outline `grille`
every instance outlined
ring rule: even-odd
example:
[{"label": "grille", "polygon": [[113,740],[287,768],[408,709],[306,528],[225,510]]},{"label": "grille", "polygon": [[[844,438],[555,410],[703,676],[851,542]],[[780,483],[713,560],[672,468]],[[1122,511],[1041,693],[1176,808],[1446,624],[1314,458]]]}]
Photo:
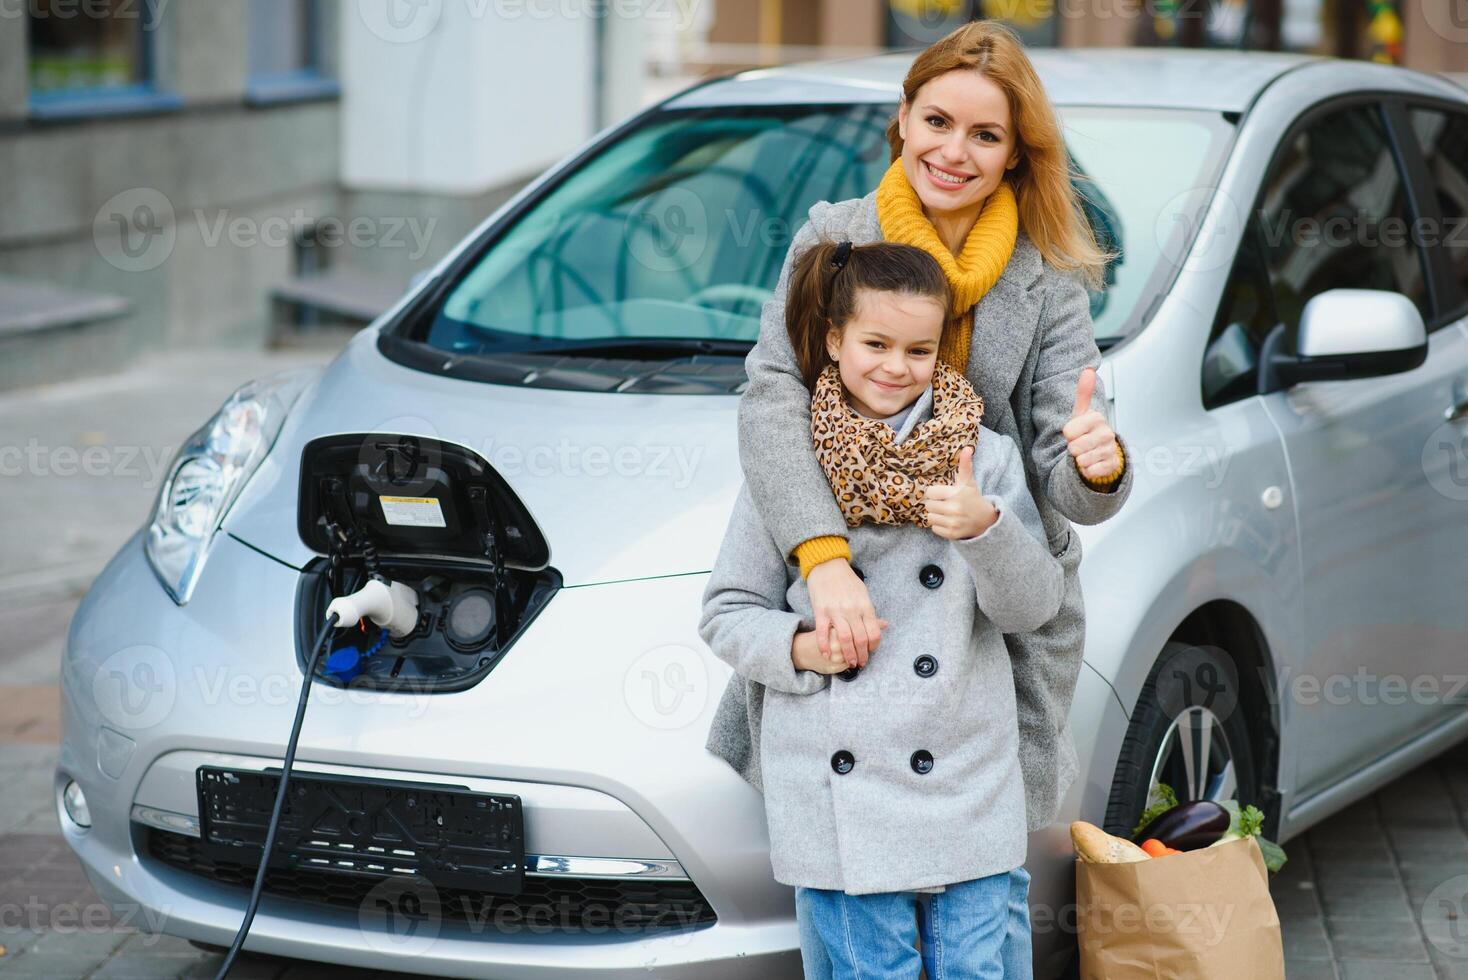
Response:
[{"label": "grille", "polygon": [[[698,887],[687,881],[633,881],[553,876],[524,878],[525,891],[510,897],[467,888],[437,888],[419,878],[298,868],[270,870],[266,875],[263,893],[309,903],[357,909],[384,909],[410,919],[434,919],[445,924],[508,930],[530,927],[539,931],[650,931],[708,925],[717,919]],[[253,864],[211,859],[203,853],[197,837],[145,827],[148,855],[162,863],[224,884],[249,890],[258,868]]]}]

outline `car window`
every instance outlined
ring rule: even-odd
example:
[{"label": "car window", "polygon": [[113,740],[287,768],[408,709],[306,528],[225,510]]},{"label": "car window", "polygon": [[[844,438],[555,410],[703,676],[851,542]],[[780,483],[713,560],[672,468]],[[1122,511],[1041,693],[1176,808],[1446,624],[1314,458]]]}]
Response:
[{"label": "car window", "polygon": [[1279,321],[1275,311],[1269,275],[1262,246],[1263,237],[1257,216],[1246,229],[1218,311],[1204,356],[1202,375],[1203,403],[1210,409],[1255,393],[1259,352],[1268,333]]},{"label": "car window", "polygon": [[1251,217],[1258,220],[1278,317],[1286,324],[1288,338],[1293,342],[1304,306],[1312,297],[1333,288],[1359,288],[1398,291],[1413,300],[1426,321],[1432,317],[1420,249],[1410,240],[1411,220],[1403,176],[1393,153],[1379,104],[1363,104],[1324,114],[1293,137],[1274,162],[1260,205]]},{"label": "car window", "polygon": [[[1084,177],[1075,184],[1098,244],[1121,255],[1106,267],[1102,290],[1091,295],[1091,313],[1098,342],[1104,350],[1140,326],[1140,315],[1157,293],[1168,288],[1177,267],[1168,257],[1179,255],[1189,242],[1169,239],[1168,234],[1187,235],[1197,224],[1189,211],[1202,209],[1207,199],[1196,191],[1212,183],[1232,129],[1218,114],[1134,109],[1068,106],[1059,109],[1062,131],[1074,170]],[[1159,227],[1160,215],[1170,215],[1179,228]]]},{"label": "car window", "polygon": [[1453,274],[1464,295],[1468,295],[1468,113],[1418,108],[1410,111],[1412,127],[1427,163],[1443,221],[1442,233],[1435,239],[1447,253]]}]

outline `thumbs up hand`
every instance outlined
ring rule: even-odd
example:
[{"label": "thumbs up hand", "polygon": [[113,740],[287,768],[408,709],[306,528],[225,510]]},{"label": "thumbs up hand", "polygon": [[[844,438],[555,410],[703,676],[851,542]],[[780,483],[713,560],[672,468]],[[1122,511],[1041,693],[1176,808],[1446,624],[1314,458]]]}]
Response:
[{"label": "thumbs up hand", "polygon": [[930,485],[924,488],[924,503],[927,517],[935,534],[950,540],[970,538],[982,533],[998,519],[998,512],[981,493],[973,472],[974,447],[966,447],[960,452],[955,483]]},{"label": "thumbs up hand", "polygon": [[1097,376],[1094,368],[1088,367],[1081,371],[1071,417],[1062,428],[1068,449],[1083,477],[1094,480],[1103,479],[1115,473],[1121,461],[1114,433],[1103,414],[1090,406]]}]

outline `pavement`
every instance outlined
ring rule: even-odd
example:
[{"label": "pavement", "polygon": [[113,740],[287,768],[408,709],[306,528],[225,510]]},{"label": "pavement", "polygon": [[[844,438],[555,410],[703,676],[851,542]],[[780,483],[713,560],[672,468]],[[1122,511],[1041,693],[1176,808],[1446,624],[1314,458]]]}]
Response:
[{"label": "pavement", "polygon": [[[146,520],[170,454],[240,383],[275,370],[325,361],[328,350],[177,352],[148,359],[113,377],[42,387],[0,396],[0,635],[0,817],[0,977],[117,978],[210,977],[222,956],[150,931],[147,920],[118,915],[97,897],[60,835],[50,789],[59,735],[59,663],[67,625],[90,581],[115,550]],[[1468,980],[1468,747],[1467,743],[1447,752],[1284,845],[1290,860],[1270,884],[1282,927],[1290,980]],[[230,975],[240,978],[335,978],[364,973],[290,959],[244,954]]]}]

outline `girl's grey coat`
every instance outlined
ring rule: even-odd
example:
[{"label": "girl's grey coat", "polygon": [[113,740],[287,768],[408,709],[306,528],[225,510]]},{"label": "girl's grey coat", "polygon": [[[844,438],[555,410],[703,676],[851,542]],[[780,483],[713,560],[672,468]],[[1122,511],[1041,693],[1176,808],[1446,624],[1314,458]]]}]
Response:
[{"label": "girl's grey coat", "polygon": [[[1082,548],[1069,523],[1097,524],[1116,513],[1130,492],[1137,460],[1118,436],[1129,465],[1111,493],[1089,489],[1081,480],[1061,431],[1071,412],[1081,369],[1100,364],[1085,287],[1078,279],[1048,265],[1022,228],[1002,276],[976,305],[966,375],[985,400],[983,426],[1016,440],[1051,551],[1062,561],[1066,587],[1059,613],[1037,630],[1005,634],[1013,669],[1028,828],[1033,831],[1050,824],[1078,768],[1068,718],[1084,650],[1084,610],[1078,575]],[[763,522],[791,563],[796,545],[817,535],[850,535],[811,445],[809,431],[810,394],[800,375],[784,322],[784,305],[793,260],[821,237],[863,244],[882,240],[874,191],[862,198],[814,204],[788,250],[773,298],[763,308],[758,342],[745,359],[748,387],[739,402],[739,452],[745,480]],[[716,713],[705,745],[761,789],[759,735],[762,700],[757,682],[729,683]],[[1105,412],[1104,389],[1098,378],[1092,405]],[[885,606],[873,595],[878,614],[890,620],[900,607]]]},{"label": "girl's grey coat", "polygon": [[[1027,846],[1013,679],[1003,633],[1031,631],[1056,614],[1064,592],[1062,567],[1049,551],[1016,444],[1006,436],[981,430],[972,464],[979,490],[999,511],[999,519],[978,537],[951,541],[915,524],[862,524],[848,531],[854,566],[861,569],[874,602],[892,621],[878,649],[852,680],[794,668],[790,655],[794,633],[815,628],[806,582],[761,521],[747,487],[742,487],[705,593],[699,633],[715,654],[745,679],[762,686],[761,765],[774,877],[787,885],[840,890],[852,895],[929,888],[1007,871],[1024,864]],[[932,413],[931,385],[897,431],[897,442]],[[843,774],[833,761],[844,751],[854,764]],[[920,751],[932,759],[913,763]]]}]

